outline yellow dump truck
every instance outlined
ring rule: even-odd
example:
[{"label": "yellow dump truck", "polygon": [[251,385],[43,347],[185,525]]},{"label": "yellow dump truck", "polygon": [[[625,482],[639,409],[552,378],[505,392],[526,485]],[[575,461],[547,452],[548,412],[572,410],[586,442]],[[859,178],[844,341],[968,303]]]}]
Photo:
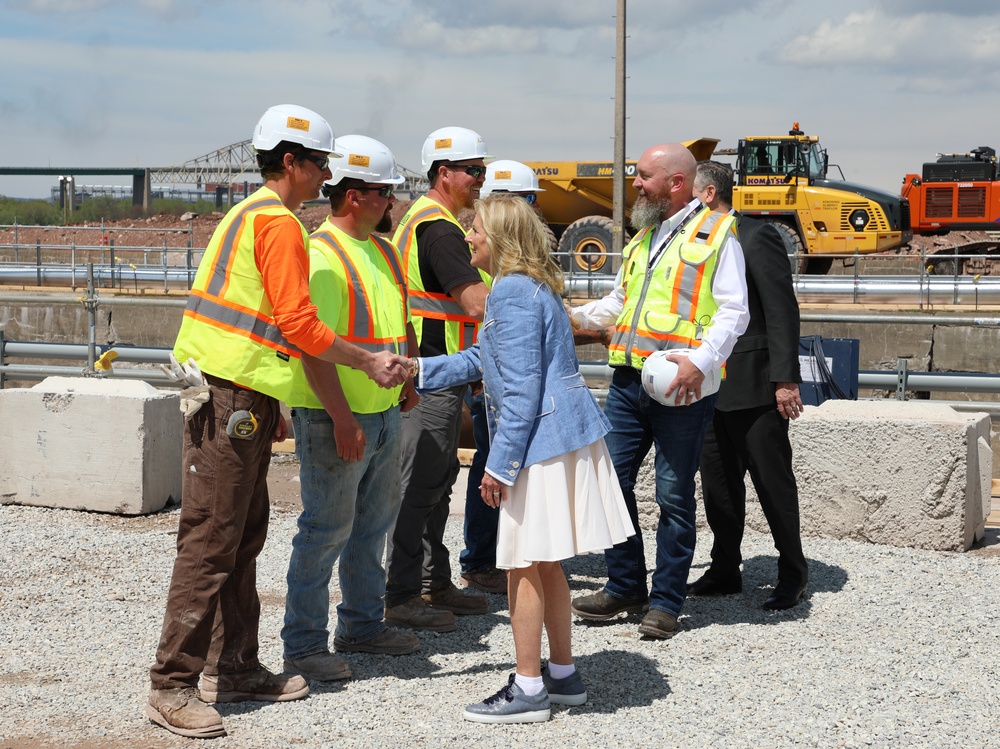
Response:
[{"label": "yellow dump truck", "polygon": [[[719,140],[707,138],[684,142],[698,160],[721,156],[735,156],[734,207],[743,213],[772,223],[778,229],[800,272],[827,273],[835,255],[881,252],[907,244],[912,237],[909,224],[909,203],[898,195],[828,177],[828,157],[817,136],[807,136],[795,125],[787,136],[754,136],[741,139],[736,150],[716,151]],[[558,247],[564,269],[611,274],[617,272],[619,261],[612,252],[613,164],[606,162],[525,162],[534,169],[545,192],[538,195],[540,209],[559,240]],[[630,207],[637,195],[631,185],[635,173],[635,161],[626,162],[626,206]]]}]

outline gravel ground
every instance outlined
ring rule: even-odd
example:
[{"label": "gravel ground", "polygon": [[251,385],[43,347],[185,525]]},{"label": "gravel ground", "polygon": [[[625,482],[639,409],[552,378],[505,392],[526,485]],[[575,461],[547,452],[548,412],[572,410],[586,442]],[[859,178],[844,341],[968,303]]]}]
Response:
[{"label": "gravel ground", "polygon": [[[574,624],[575,657],[588,686],[591,701],[579,708],[554,707],[551,722],[525,726],[483,726],[462,721],[460,708],[499,689],[513,665],[513,648],[505,597],[492,596],[489,615],[462,619],[457,633],[421,635],[422,651],[405,657],[350,656],[355,679],[331,686],[315,684],[308,700],[279,704],[245,703],[219,706],[230,735],[210,742],[212,747],[503,747],[512,745],[562,747],[678,745],[697,747],[1000,747],[1000,674],[993,661],[1000,650],[1000,566],[994,529],[985,548],[964,554],[931,552],[807,538],[812,596],[793,611],[772,613],[758,609],[773,581],[775,561],[769,538],[751,533],[745,541],[745,593],[723,599],[689,599],[678,636],[666,643],[637,637],[637,616],[596,625]],[[178,747],[193,745],[151,724],[143,714],[148,675],[158,636],[174,550],[177,508],[142,519],[28,507],[2,506],[0,522],[0,749]],[[280,666],[284,576],[296,514],[286,503],[274,505],[269,540],[260,560],[262,659],[270,667]],[[603,558],[589,555],[565,563],[573,592],[592,591],[601,584]],[[705,568],[711,537],[701,535],[692,578]],[[451,518],[447,540],[454,553],[461,547],[461,518]]]}]

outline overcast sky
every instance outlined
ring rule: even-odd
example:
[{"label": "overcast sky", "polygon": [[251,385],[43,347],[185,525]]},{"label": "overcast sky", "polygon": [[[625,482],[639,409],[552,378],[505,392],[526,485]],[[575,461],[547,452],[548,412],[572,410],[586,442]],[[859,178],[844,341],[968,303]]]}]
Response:
[{"label": "overcast sky", "polygon": [[[384,140],[404,166],[419,170],[419,149],[428,132],[449,124],[477,129],[497,157],[524,160],[610,160],[613,152],[615,0],[79,0],[0,0],[0,166],[169,166],[250,137],[258,118],[269,105],[295,102],[325,115],[336,134],[361,133]],[[982,144],[1000,148],[1000,3],[995,0],[713,0],[628,0],[627,155],[636,159],[649,144],[713,136],[732,148],[740,136],[782,134],[797,120],[808,134],[816,134],[848,179],[898,193],[903,176],[941,152],[963,152]],[[46,198],[56,178],[0,178],[0,195]],[[77,183],[112,182],[111,178],[83,177]]]}]

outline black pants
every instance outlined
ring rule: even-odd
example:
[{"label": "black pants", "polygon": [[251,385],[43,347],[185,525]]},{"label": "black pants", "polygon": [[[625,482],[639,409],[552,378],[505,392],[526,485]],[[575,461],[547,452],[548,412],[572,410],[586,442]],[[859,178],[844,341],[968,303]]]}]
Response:
[{"label": "black pants", "polygon": [[742,559],[740,548],[744,532],[746,495],[744,479],[748,469],[779,555],[778,580],[790,585],[805,585],[809,576],[801,545],[797,486],[792,469],[792,453],[788,435],[788,421],[780,416],[773,404],[757,408],[724,412],[716,410],[706,436],[701,461],[701,476],[707,520],[714,534],[710,574],[724,578],[737,576]]}]

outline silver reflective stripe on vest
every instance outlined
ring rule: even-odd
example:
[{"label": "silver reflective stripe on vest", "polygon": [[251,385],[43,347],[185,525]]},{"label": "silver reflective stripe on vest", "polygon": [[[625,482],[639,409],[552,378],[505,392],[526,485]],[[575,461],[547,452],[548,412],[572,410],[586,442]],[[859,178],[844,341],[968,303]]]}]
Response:
[{"label": "silver reflective stripe on vest", "polygon": [[[678,302],[676,313],[681,319],[690,320],[694,311],[692,304],[697,285],[697,281],[699,273],[698,268],[689,265],[678,257],[678,276],[677,285],[679,289]],[[713,212],[706,217],[699,228],[693,243],[700,244],[706,244],[713,228],[718,220],[727,214]]]},{"label": "silver reflective stripe on vest", "polygon": [[399,258],[393,246],[387,241],[379,237],[371,236],[370,238],[381,248],[384,256],[392,271],[402,293],[405,308],[408,298],[408,289],[405,277],[402,268],[399,263]]},{"label": "silver reflective stripe on vest", "polygon": [[265,322],[255,315],[241,312],[218,302],[212,301],[191,293],[188,299],[186,309],[204,318],[245,332],[277,347],[282,347],[291,351],[299,352],[298,348],[286,340],[277,326]]},{"label": "silver reflective stripe on vest", "polygon": [[220,244],[213,268],[212,274],[207,287],[207,292],[214,296],[218,296],[224,287],[227,279],[227,270],[229,266],[230,257],[236,246],[236,236],[246,214],[261,208],[283,206],[282,201],[272,198],[266,198],[244,206],[233,218]]},{"label": "silver reflective stripe on vest", "polygon": [[410,303],[412,312],[421,316],[420,313],[436,313],[453,317],[459,316],[463,318],[467,316],[464,310],[458,302],[450,299],[446,300],[426,297],[416,293]]},{"label": "silver reflective stripe on vest", "polygon": [[460,323],[460,330],[461,348],[464,350],[472,347],[475,343],[476,331],[476,324],[472,323]]},{"label": "silver reflective stripe on vest", "polygon": [[336,240],[333,234],[329,232],[319,232],[312,237],[323,241],[336,253],[350,276],[354,299],[354,325],[350,335],[372,337],[374,332],[366,299],[363,292],[364,287],[358,274],[346,251]]}]

